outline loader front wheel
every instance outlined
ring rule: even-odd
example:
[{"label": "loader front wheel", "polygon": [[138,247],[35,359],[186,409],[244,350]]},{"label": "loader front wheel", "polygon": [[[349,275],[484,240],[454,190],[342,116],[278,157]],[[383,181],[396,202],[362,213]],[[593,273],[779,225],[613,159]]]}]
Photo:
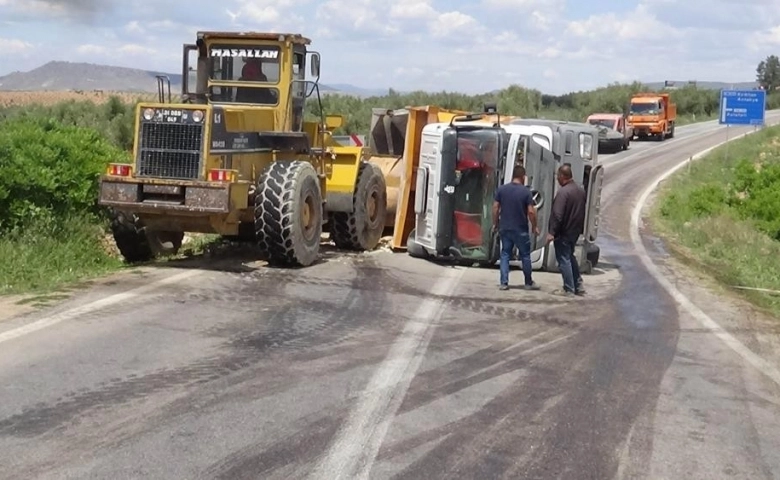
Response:
[{"label": "loader front wheel", "polygon": [[359,168],[356,187],[353,196],[353,212],[333,212],[330,216],[330,235],[337,248],[348,250],[373,250],[378,244],[383,233],[387,209],[387,203],[386,182],[381,170],[377,165],[370,163],[362,163]]},{"label": "loader front wheel", "polygon": [[317,261],[322,230],[323,208],[322,196],[318,176],[311,164],[303,161],[278,161],[270,164],[259,179],[255,203],[255,231],[260,249],[271,266],[308,266]]}]

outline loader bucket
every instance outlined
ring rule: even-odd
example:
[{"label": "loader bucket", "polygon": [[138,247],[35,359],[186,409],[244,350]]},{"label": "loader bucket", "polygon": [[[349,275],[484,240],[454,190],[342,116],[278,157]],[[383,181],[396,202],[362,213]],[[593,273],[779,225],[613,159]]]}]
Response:
[{"label": "loader bucket", "polygon": [[416,179],[416,170],[419,165],[419,158],[423,127],[429,123],[448,122],[453,117],[467,112],[441,109],[435,106],[417,106],[394,110],[377,108],[373,109],[368,144],[370,156],[367,161],[377,165],[383,172],[387,187],[387,215],[385,223],[386,230],[392,227],[392,237],[391,248],[396,249],[405,248],[408,237],[415,224],[415,215],[413,207],[415,199]]},{"label": "loader bucket", "polygon": [[404,151],[409,117],[409,113],[406,109],[397,110],[373,109],[370,130],[368,140],[368,146],[370,153],[369,162],[379,166],[385,178],[387,189],[387,216],[385,222],[385,227],[393,227],[396,222],[396,216],[401,186],[404,179],[405,167]]}]

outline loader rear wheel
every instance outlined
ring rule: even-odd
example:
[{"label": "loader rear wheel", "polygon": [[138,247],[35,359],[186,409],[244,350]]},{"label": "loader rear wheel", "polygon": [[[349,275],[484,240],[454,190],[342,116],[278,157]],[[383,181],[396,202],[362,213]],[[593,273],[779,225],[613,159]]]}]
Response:
[{"label": "loader rear wheel", "polygon": [[353,212],[335,212],[331,213],[330,235],[336,246],[341,249],[354,250],[373,250],[378,244],[383,233],[387,207],[386,183],[382,171],[378,166],[371,163],[362,163],[359,168],[357,182],[353,198]]},{"label": "loader rear wheel", "polygon": [[309,266],[317,260],[319,253],[320,237],[322,232],[323,204],[318,176],[311,164],[303,161],[278,161],[270,164],[259,179],[255,204],[255,229],[258,245],[272,266]]},{"label": "loader rear wheel", "polygon": [[173,231],[156,231],[145,228],[139,218],[134,214],[113,211],[111,215],[111,222],[110,227],[118,249],[128,263],[133,263],[149,261],[161,254],[176,254],[182,245],[184,233]]},{"label": "loader rear wheel", "polygon": [[154,254],[137,216],[123,212],[112,211],[110,215],[111,219],[110,227],[117,247],[121,254],[128,263],[132,263],[148,261],[154,258]]}]

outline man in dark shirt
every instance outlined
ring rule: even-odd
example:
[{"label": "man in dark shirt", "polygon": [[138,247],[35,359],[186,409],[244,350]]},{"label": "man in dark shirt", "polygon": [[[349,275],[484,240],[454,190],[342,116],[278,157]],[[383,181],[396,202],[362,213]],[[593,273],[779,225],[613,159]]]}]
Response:
[{"label": "man in dark shirt", "polygon": [[503,291],[508,289],[509,263],[514,247],[518,248],[520,254],[525,280],[524,288],[528,290],[536,290],[540,288],[532,281],[532,266],[530,256],[531,250],[530,235],[528,222],[530,221],[534,234],[539,234],[537,223],[535,203],[529,190],[525,185],[525,170],[523,166],[514,167],[512,182],[499,187],[496,191],[493,206],[493,228],[498,230],[501,242],[500,269],[500,287]]},{"label": "man in dark shirt", "polygon": [[555,290],[554,294],[565,296],[584,295],[584,290],[577,260],[574,252],[576,243],[584,228],[587,198],[585,191],[572,180],[572,171],[570,165],[565,164],[558,169],[557,180],[561,187],[556,194],[553,202],[551,215],[549,221],[547,241],[552,241],[554,245],[556,258],[563,280],[563,290]]}]

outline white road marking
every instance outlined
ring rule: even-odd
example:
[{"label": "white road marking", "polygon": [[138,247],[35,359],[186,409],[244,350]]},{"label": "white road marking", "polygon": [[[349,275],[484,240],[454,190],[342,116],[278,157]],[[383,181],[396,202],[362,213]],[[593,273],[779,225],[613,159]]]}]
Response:
[{"label": "white road marking", "polygon": [[149,291],[155,290],[160,286],[181,281],[195,276],[205,272],[201,270],[189,270],[184,272],[174,275],[128,291],[116,294],[46,317],[20,327],[0,333],[0,344],[23,336],[94,311],[128,300],[135,298]]},{"label": "white road marking", "polygon": [[715,128],[707,129],[700,129],[691,133],[681,137],[676,137],[657,144],[648,146],[647,148],[632,152],[626,156],[616,158],[615,161],[610,162],[614,157],[607,158],[602,162],[605,166],[614,167],[632,160],[639,156],[650,153],[658,154],[666,150],[670,150],[678,146],[679,143],[689,141],[701,136],[717,133],[719,130],[717,124]]},{"label": "white road marking", "polygon": [[[443,315],[444,301],[436,297],[425,299],[406,324],[403,331],[392,345],[386,357],[375,372],[328,452],[314,470],[313,477],[332,480],[339,478],[367,478],[389,427],[422,361],[435,329],[435,322]],[[431,293],[436,296],[449,296],[465,272],[465,268],[448,269],[432,288]]]},{"label": "white road marking", "polygon": [[[638,255],[648,271],[673,298],[706,328],[708,329],[746,361],[777,384],[780,385],[780,371],[752,351],[736,338],[725,330],[714,320],[691,301],[666,278],[650,258],[640,237],[639,228],[641,213],[650,195],[657,187],[663,181],[687,164],[687,159],[657,178],[641,195],[632,212],[630,233],[632,242],[637,251]],[[761,130],[754,130],[720,143],[696,154],[691,159],[697,160],[703,157],[713,150],[727,143]]]}]

